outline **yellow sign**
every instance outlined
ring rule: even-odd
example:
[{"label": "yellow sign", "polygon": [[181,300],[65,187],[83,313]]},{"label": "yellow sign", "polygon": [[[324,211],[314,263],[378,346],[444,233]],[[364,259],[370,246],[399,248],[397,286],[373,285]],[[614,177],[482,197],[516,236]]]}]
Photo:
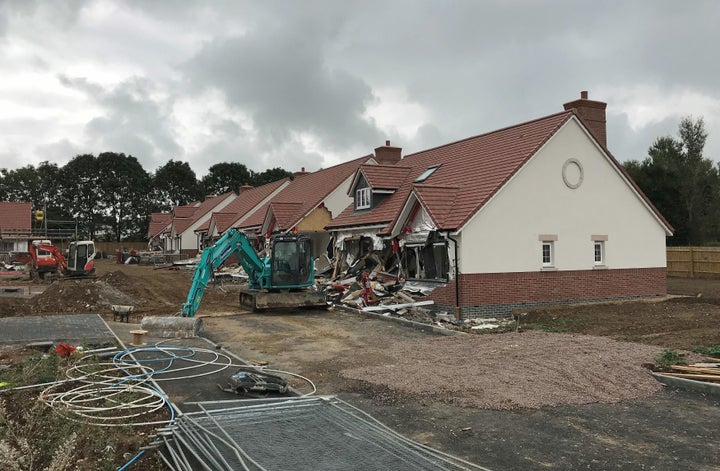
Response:
[{"label": "yellow sign", "polygon": [[35,213],[35,219],[38,221],[42,221],[44,218],[44,211],[42,210],[36,210]]}]

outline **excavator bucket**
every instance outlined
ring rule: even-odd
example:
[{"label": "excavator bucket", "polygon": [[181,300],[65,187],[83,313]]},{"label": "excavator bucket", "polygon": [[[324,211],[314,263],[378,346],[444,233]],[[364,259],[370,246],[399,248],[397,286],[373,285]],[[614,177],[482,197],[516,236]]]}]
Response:
[{"label": "excavator bucket", "polygon": [[324,293],[311,289],[283,292],[270,292],[263,290],[242,289],[239,296],[240,300],[240,306],[253,312],[262,310],[273,309],[291,308],[312,307],[328,307]]},{"label": "excavator bucket", "polygon": [[141,329],[147,331],[147,335],[151,337],[166,338],[182,338],[195,337],[204,331],[204,327],[202,319],[195,317],[163,316],[145,316],[141,322]]}]

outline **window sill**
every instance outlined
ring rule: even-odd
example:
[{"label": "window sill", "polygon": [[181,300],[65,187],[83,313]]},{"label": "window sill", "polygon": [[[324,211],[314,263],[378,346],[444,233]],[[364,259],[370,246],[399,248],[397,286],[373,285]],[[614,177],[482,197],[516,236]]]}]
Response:
[{"label": "window sill", "polygon": [[593,269],[596,270],[607,270],[608,268],[607,266],[603,264],[604,265],[594,265]]},{"label": "window sill", "polygon": [[553,271],[557,271],[559,270],[555,267],[542,267],[540,271],[549,271],[549,272]]}]

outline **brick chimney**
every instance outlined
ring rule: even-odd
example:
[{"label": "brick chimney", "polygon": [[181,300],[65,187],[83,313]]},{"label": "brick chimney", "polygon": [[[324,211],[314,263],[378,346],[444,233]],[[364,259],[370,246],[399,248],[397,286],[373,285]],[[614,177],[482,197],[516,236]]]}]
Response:
[{"label": "brick chimney", "polygon": [[254,188],[253,186],[246,183],[242,185],[241,185],[238,190],[237,193],[238,195],[247,190]]},{"label": "brick chimney", "polygon": [[398,147],[394,147],[390,145],[390,140],[386,140],[385,146],[375,148],[375,160],[381,165],[394,165],[401,161],[401,154],[402,148]]},{"label": "brick chimney", "polygon": [[305,171],[305,167],[301,167],[301,170],[298,172],[294,172],[293,175],[294,178],[297,178],[304,175],[310,173]]},{"label": "brick chimney", "polygon": [[583,122],[593,136],[603,147],[607,147],[606,124],[606,108],[607,104],[599,101],[589,100],[587,91],[581,91],[581,98],[564,104],[564,109],[569,110],[573,109],[578,116]]}]

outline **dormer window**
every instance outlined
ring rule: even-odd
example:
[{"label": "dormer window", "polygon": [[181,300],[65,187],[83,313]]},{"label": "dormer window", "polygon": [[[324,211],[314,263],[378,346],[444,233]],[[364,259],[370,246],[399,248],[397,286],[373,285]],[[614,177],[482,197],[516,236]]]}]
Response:
[{"label": "dormer window", "polygon": [[362,188],[356,190],[355,203],[355,209],[358,210],[363,209],[367,209],[371,207],[371,187],[366,187]]},{"label": "dormer window", "polygon": [[433,174],[440,166],[441,165],[437,165],[429,167],[423,172],[423,173],[414,180],[414,183],[421,183],[423,182]]}]

